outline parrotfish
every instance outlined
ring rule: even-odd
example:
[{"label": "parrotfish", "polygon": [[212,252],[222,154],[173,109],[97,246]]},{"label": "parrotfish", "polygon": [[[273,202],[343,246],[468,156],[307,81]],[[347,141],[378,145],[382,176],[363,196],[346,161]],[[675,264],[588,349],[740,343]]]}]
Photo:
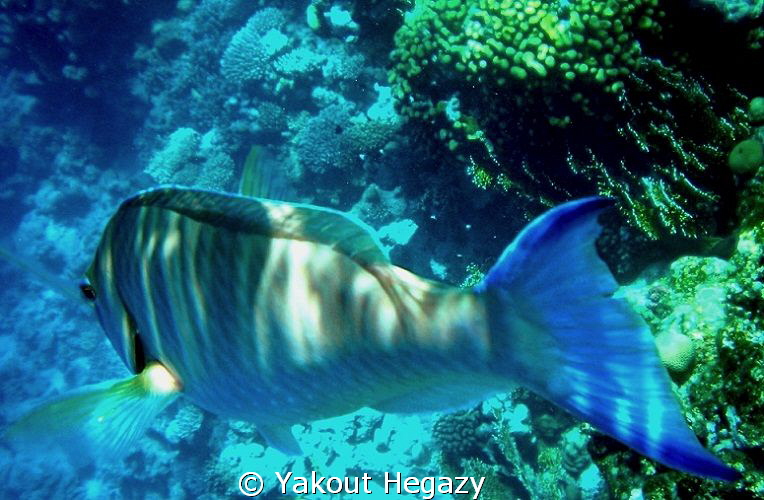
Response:
[{"label": "parrotfish", "polygon": [[291,425],[349,413],[363,407],[396,413],[435,412],[464,407],[519,385],[526,387],[644,455],[673,468],[711,478],[734,480],[740,475],[704,448],[686,423],[659,357],[649,328],[624,299],[614,296],[618,285],[594,246],[601,229],[597,216],[612,205],[610,200],[594,197],[568,202],[548,211],[523,229],[477,286],[467,290],[423,278],[391,263],[372,229],[349,214],[318,206],[169,186],[143,191],[123,202],[106,227],[81,289],[84,300],[92,305],[107,336],[134,377],[89,387],[39,408],[12,425],[5,435],[22,445],[42,440],[76,446],[77,453],[117,455],[130,449],[158,413],[179,395],[216,415],[253,422],[271,446],[290,454],[302,453]]}]

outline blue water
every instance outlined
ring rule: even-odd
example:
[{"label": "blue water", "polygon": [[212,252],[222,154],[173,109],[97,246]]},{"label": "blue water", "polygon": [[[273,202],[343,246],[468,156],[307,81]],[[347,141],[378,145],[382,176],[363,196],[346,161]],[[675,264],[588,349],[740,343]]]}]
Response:
[{"label": "blue water", "polygon": [[[469,176],[470,155],[451,155],[433,131],[402,116],[388,78],[394,34],[411,8],[408,1],[315,1],[324,22],[320,30],[309,27],[310,1],[187,0],[144,2],[32,2],[0,1],[0,245],[15,257],[0,260],[0,423],[2,429],[42,402],[87,384],[131,375],[105,337],[92,310],[73,297],[107,221],[122,200],[139,190],[165,183],[236,192],[250,149],[260,147],[259,168],[272,172],[275,195],[351,212],[376,229],[393,262],[425,277],[459,285],[472,269],[487,270],[513,236],[548,204],[537,202],[552,193],[550,205],[583,194],[595,194],[596,186],[567,178],[548,193],[483,190]],[[384,494],[384,474],[436,478],[479,474],[492,478],[480,498],[615,498],[624,494],[606,481],[595,445],[623,454],[623,449],[539,398],[524,391],[499,395],[451,419],[440,414],[401,416],[364,409],[356,413],[293,427],[306,455],[292,458],[268,446],[252,423],[226,421],[181,399],[168,406],[125,457],[74,464],[0,445],[0,498],[242,498],[238,480],[249,471],[260,472],[266,483],[260,498],[473,498],[418,489]],[[292,471],[294,476],[372,477],[369,494],[280,493],[276,474]],[[761,7],[754,2],[698,2],[697,7],[731,30],[761,26]],[[628,268],[622,276],[635,276],[629,260],[643,248],[636,245],[628,256],[611,256],[610,265]],[[645,468],[634,473],[633,498],[641,498]],[[461,91],[463,97],[487,82],[475,81]],[[764,90],[751,85],[740,92],[750,97]],[[643,260],[664,256],[654,248]],[[510,149],[522,151],[527,145],[517,140]],[[616,147],[605,156],[618,160]],[[752,73],[762,61],[750,61]]]}]

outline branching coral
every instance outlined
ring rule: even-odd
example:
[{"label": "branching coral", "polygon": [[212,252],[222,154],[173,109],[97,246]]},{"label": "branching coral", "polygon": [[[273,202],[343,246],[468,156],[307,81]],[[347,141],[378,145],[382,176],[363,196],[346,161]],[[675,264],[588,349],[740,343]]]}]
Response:
[{"label": "branching coral", "polygon": [[358,113],[354,114],[354,108],[348,101],[325,107],[315,116],[309,118],[293,139],[294,148],[301,166],[314,174],[322,174],[332,171],[350,171],[362,161],[362,155],[376,152],[384,146],[398,127],[398,122],[382,119],[369,119],[366,115]]},{"label": "branching coral", "polygon": [[257,12],[250,18],[245,26],[235,33],[224,53],[220,62],[223,75],[232,82],[241,83],[265,78],[268,73],[269,65],[274,57],[281,53],[288,46],[288,37],[279,31],[285,22],[284,15],[276,8],[266,8]]},{"label": "branching coral", "polygon": [[181,127],[171,134],[164,147],[153,155],[145,172],[160,183],[173,183],[210,189],[225,190],[233,177],[234,163],[221,144],[219,133],[215,128],[203,135],[188,127]]},{"label": "branching coral", "polygon": [[174,131],[169,137],[163,149],[155,153],[151,159],[145,172],[152,177],[159,183],[168,183],[172,181],[175,174],[187,165],[191,163],[199,146],[201,135],[192,128],[182,127]]}]

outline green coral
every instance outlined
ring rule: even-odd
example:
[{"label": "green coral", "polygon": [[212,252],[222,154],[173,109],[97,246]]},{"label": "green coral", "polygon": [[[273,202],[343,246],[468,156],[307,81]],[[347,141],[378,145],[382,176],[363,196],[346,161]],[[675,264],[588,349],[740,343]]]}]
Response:
[{"label": "green coral", "polygon": [[730,167],[735,173],[744,174],[757,171],[760,165],[764,164],[764,148],[758,140],[754,139],[746,139],[737,144],[730,153],[728,161]]},{"label": "green coral", "polygon": [[[495,81],[501,85],[512,79],[527,80],[529,86],[541,86],[545,77],[557,74],[556,81],[567,82],[579,79],[600,85],[607,91],[615,92],[623,88],[622,78],[639,64],[640,50],[629,28],[636,24],[641,29],[658,29],[653,17],[659,14],[656,0],[641,0],[629,2],[578,1],[569,4],[542,2],[538,0],[510,1],[444,1],[417,1],[414,9],[405,16],[405,24],[396,35],[397,48],[392,57],[400,66],[395,78],[402,77],[400,91],[406,91],[405,79],[414,78],[423,71],[428,53],[435,52],[437,60],[465,73],[467,81]],[[411,40],[425,34],[418,45],[410,44]]]},{"label": "green coral", "polygon": [[[744,97],[733,90],[711,86],[690,72],[680,71],[645,49],[661,47],[661,38],[683,18],[675,4],[656,0],[588,0],[541,2],[537,0],[416,0],[396,35],[389,78],[402,115],[432,131],[432,137],[444,144],[444,153],[460,159],[479,188],[496,188],[522,198],[532,212],[574,196],[598,192],[618,199],[625,219],[653,239],[670,232],[693,236],[725,232],[732,199],[721,194],[733,190],[733,176],[726,167],[725,151],[747,133]],[[679,64],[686,59],[672,52],[668,58]]]},{"label": "green coral", "polygon": [[764,123],[764,97],[757,96],[752,99],[751,100],[748,107],[748,117],[752,124],[757,124]]},{"label": "green coral", "polygon": [[466,268],[466,275],[464,279],[460,285],[461,288],[471,288],[479,284],[485,277],[485,273],[478,265],[474,263],[469,263]]}]

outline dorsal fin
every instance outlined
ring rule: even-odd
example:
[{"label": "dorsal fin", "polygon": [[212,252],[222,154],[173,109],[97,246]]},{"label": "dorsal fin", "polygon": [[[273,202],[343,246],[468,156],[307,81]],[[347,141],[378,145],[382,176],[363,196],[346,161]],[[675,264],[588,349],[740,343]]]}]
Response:
[{"label": "dorsal fin", "polygon": [[304,204],[291,203],[174,186],[166,186],[143,191],[123,202],[118,213],[133,207],[154,207],[167,209],[210,225],[227,228],[234,231],[265,235],[270,237],[303,240],[329,246],[363,264],[388,263],[388,259],[373,229],[355,217],[333,209]]},{"label": "dorsal fin", "polygon": [[290,189],[284,171],[271,161],[272,155],[265,147],[258,145],[253,145],[250,150],[243,165],[239,184],[239,194],[249,197],[282,200],[286,201],[294,199]]}]

